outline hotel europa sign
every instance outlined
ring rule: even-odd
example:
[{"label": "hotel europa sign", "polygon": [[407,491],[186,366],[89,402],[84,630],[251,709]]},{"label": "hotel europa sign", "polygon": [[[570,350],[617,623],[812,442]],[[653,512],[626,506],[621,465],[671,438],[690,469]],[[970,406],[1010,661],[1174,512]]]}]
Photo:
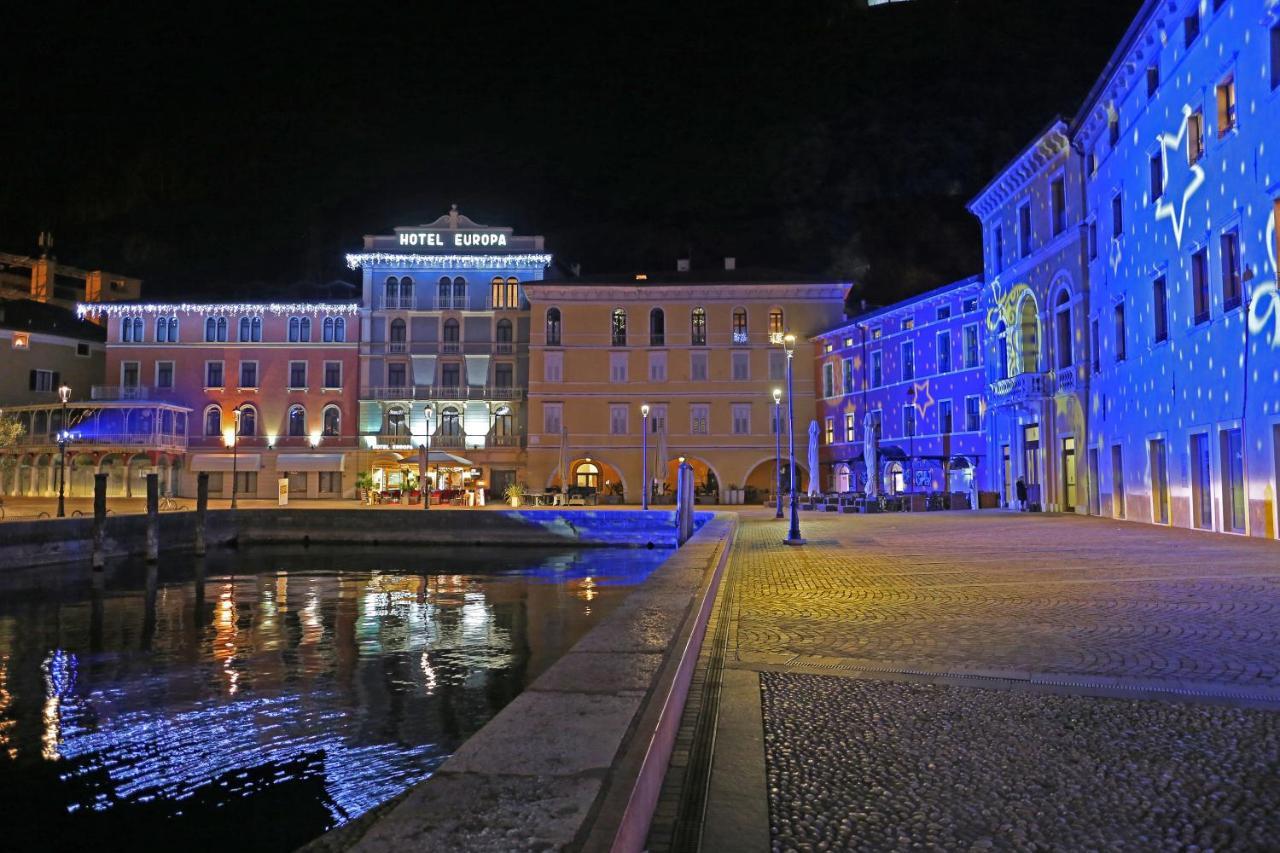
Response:
[{"label": "hotel europa sign", "polygon": [[404,247],[457,248],[508,247],[508,234],[501,232],[451,231],[415,231],[398,233],[398,245]]}]

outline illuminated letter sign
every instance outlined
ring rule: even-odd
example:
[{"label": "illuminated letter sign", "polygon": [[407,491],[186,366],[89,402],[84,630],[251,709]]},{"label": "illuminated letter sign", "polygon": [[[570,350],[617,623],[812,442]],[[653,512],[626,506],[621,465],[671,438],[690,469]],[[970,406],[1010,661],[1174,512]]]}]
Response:
[{"label": "illuminated letter sign", "polygon": [[443,248],[449,245],[459,248],[476,247],[506,247],[508,243],[506,233],[468,232],[456,232],[451,235],[451,242],[446,242],[446,234],[439,232],[403,232],[398,235],[400,246],[425,247],[436,247]]}]

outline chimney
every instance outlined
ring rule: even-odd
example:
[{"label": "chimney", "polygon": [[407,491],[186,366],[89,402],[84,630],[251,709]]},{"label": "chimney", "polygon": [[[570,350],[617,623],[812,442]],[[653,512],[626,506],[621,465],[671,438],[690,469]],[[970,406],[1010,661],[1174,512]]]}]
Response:
[{"label": "chimney", "polygon": [[686,258],[677,259],[676,270],[678,272],[690,272],[690,259]]},{"label": "chimney", "polygon": [[724,259],[724,269],[727,271],[732,271],[736,270],[736,257],[726,256]]},{"label": "chimney", "polygon": [[31,270],[30,299],[39,302],[48,302],[53,295],[54,278],[56,273],[56,265],[54,261],[43,255],[32,264]]},{"label": "chimney", "polygon": [[103,294],[104,274],[102,270],[89,271],[85,280],[85,302],[94,302],[103,301]]}]

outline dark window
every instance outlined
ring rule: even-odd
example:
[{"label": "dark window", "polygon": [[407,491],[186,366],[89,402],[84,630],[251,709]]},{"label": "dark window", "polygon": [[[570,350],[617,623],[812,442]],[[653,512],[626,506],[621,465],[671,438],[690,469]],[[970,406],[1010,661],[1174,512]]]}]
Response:
[{"label": "dark window", "polygon": [[206,366],[206,379],[205,386],[208,388],[222,388],[224,385],[223,366],[223,362],[209,362]]},{"label": "dark window", "polygon": [[546,315],[546,344],[549,346],[560,346],[561,342],[561,313],[559,308],[548,308]]},{"label": "dark window", "polygon": [[1113,115],[1109,120],[1108,131],[1109,129],[1109,143],[1113,150],[1119,144],[1120,134],[1119,120],[1117,115]]},{"label": "dark window", "polygon": [[336,436],[340,434],[340,429],[341,413],[337,406],[328,406],[323,413],[323,435],[328,436]]},{"label": "dark window", "polygon": [[1168,337],[1167,281],[1165,276],[1160,276],[1154,281],[1153,289],[1154,334],[1156,342],[1166,341]]},{"label": "dark window", "polygon": [[387,379],[389,387],[398,388],[403,388],[406,384],[406,365],[402,362],[394,362],[387,365]]},{"label": "dark window", "polygon": [[1280,24],[1275,24],[1270,31],[1270,77],[1272,89],[1280,88]]},{"label": "dark window", "polygon": [[1221,247],[1222,267],[1222,286],[1224,311],[1228,311],[1240,306],[1242,299],[1240,257],[1238,232],[1235,228],[1222,235],[1220,243]]},{"label": "dark window", "polygon": [[1113,233],[1113,237],[1118,237],[1122,234],[1123,230],[1122,196],[1118,192],[1113,196],[1111,205],[1112,211]]},{"label": "dark window", "polygon": [[1164,190],[1164,179],[1163,158],[1160,152],[1158,151],[1150,155],[1149,162],[1149,177],[1150,193],[1152,201],[1157,200],[1162,197]]},{"label": "dark window", "polygon": [[495,365],[494,380],[495,387],[501,389],[511,389],[513,385],[513,365],[509,363],[499,363]]},{"label": "dark window", "polygon": [[951,370],[951,337],[949,332],[943,332],[938,335],[937,367],[938,373],[949,373]]},{"label": "dark window", "polygon": [[1189,47],[1199,35],[1200,29],[1200,20],[1198,11],[1196,11],[1184,19],[1184,45]]},{"label": "dark window", "polygon": [[398,296],[399,292],[398,285],[398,281],[395,276],[391,276],[386,279],[385,288],[384,307],[389,308],[394,308],[398,307]]},{"label": "dark window", "polygon": [[467,305],[466,281],[461,277],[455,277],[453,280],[453,308],[458,309],[465,309]]},{"label": "dark window", "polygon": [[1003,271],[1004,243],[1002,226],[996,226],[993,233],[993,253],[994,269],[997,274]]},{"label": "dark window", "polygon": [[694,345],[706,345],[706,311],[703,307],[698,307],[693,310],[691,317],[691,343]]},{"label": "dark window", "polygon": [[307,388],[307,380],[306,376],[307,370],[307,366],[306,362],[290,362],[290,369],[289,388]]},{"label": "dark window", "polygon": [[1210,297],[1207,266],[1207,249],[1202,248],[1191,255],[1191,280],[1194,304],[1193,323],[1200,324],[1208,321],[1210,314]]},{"label": "dark window", "polygon": [[904,342],[901,347],[902,369],[902,380],[908,380],[913,379],[915,375],[914,350],[914,344],[911,342]]},{"label": "dark window", "polygon": [[1126,356],[1126,338],[1124,306],[1122,302],[1114,307],[1115,360],[1118,362],[1125,360]]},{"label": "dark window", "polygon": [[1153,97],[1159,87],[1159,70],[1157,65],[1152,65],[1147,68],[1146,73],[1147,93],[1149,97]]},{"label": "dark window", "polygon": [[447,389],[455,389],[461,387],[461,367],[457,362],[443,364],[441,367],[441,385]]},{"label": "dark window", "polygon": [[258,388],[257,362],[240,362],[240,378],[239,387],[244,388]]},{"label": "dark window", "polygon": [[1088,224],[1088,251],[1090,260],[1096,260],[1098,255],[1098,244],[1097,223],[1095,221]]},{"label": "dark window", "polygon": [[1054,236],[1060,234],[1066,229],[1066,215],[1065,178],[1059,177],[1054,179],[1051,185],[1052,211],[1052,224]]},{"label": "dark window", "polygon": [[[442,339],[445,344],[458,344],[460,340],[460,326],[456,319],[451,318],[444,321],[443,328]],[[394,323],[393,325],[393,334],[394,332]]]},{"label": "dark window", "polygon": [[438,292],[437,307],[441,309],[446,309],[451,307],[451,297],[452,291],[450,278],[446,276],[440,279],[438,287]]},{"label": "dark window", "polygon": [[1091,365],[1093,373],[1098,374],[1101,368],[1100,355],[1100,326],[1098,318],[1092,318],[1090,328]]},{"label": "dark window", "polygon": [[1031,209],[1028,202],[1019,207],[1019,249],[1021,257],[1027,257],[1031,252]]},{"label": "dark window", "polygon": [[205,425],[204,434],[207,436],[217,436],[221,435],[221,411],[216,407],[212,407],[205,413]]},{"label": "dark window", "polygon": [[341,362],[325,362],[324,387],[336,389],[341,387]]},{"label": "dark window", "polygon": [[295,406],[289,409],[287,430],[289,436],[296,437],[306,435],[306,421],[305,410],[300,406]]},{"label": "dark window", "polygon": [[655,307],[650,311],[650,328],[649,332],[650,342],[650,346],[661,346],[665,345],[665,317],[663,309]]},{"label": "dark window", "polygon": [[173,388],[173,362],[167,361],[157,362],[157,387],[162,388]]}]

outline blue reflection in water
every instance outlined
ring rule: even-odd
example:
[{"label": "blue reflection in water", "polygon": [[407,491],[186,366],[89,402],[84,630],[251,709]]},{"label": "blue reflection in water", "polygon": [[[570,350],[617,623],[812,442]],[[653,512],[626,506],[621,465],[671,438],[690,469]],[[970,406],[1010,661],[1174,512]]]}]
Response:
[{"label": "blue reflection in water", "polygon": [[421,780],[625,597],[670,552],[614,549],[566,553],[476,549],[291,550],[251,549],[207,559],[178,558],[149,572],[141,565],[116,565],[97,586],[82,569],[0,577],[0,803],[0,834],[13,849],[94,846],[120,849],[153,843],[157,831],[189,848],[287,849],[369,810]]}]

